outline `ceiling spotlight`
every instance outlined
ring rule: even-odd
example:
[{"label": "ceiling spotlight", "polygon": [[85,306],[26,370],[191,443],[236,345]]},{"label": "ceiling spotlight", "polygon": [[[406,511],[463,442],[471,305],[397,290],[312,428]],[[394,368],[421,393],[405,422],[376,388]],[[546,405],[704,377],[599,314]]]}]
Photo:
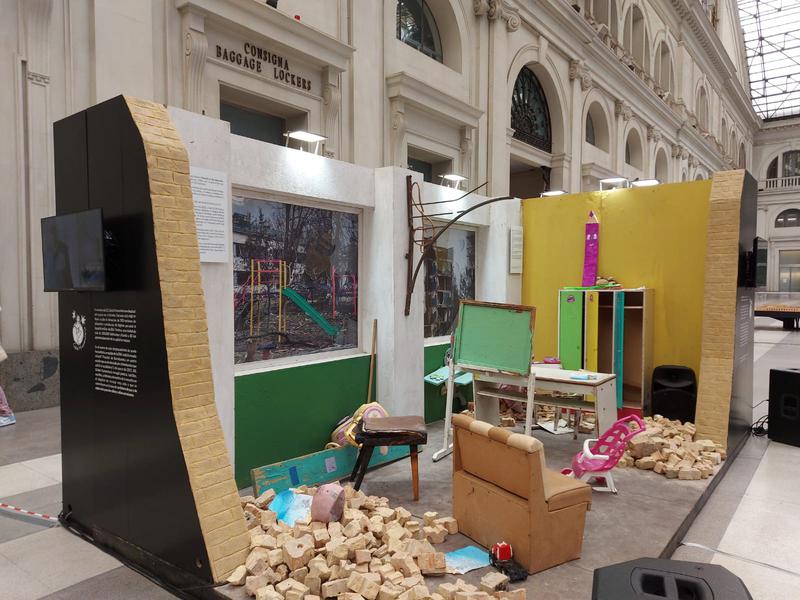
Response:
[{"label": "ceiling spotlight", "polygon": [[452,173],[448,173],[438,176],[444,181],[448,182],[449,186],[458,189],[461,183],[462,182],[467,180],[467,178],[458,174]]},{"label": "ceiling spotlight", "polygon": [[296,131],[290,131],[284,134],[288,138],[298,140],[304,142],[313,143],[320,142],[327,139],[325,136],[323,136],[302,130]]},{"label": "ceiling spotlight", "polygon": [[541,192],[540,197],[548,197],[564,195],[566,194],[566,192],[562,190],[548,190],[550,191]]},{"label": "ceiling spotlight", "polygon": [[622,188],[626,188],[630,186],[630,183],[628,179],[624,177],[612,177],[599,180],[601,191],[608,189]]},{"label": "ceiling spotlight", "polygon": [[459,182],[464,181],[468,178],[465,177],[457,174],[452,173],[448,173],[448,174],[441,175],[442,178],[449,181]]},{"label": "ceiling spotlight", "polygon": [[[326,137],[303,130],[299,130],[297,131],[289,131],[283,134],[286,138],[286,145],[288,148],[290,139],[309,144],[315,144],[313,154],[319,154],[321,142],[327,139]],[[302,143],[300,147],[301,152],[303,150]]]},{"label": "ceiling spotlight", "polygon": [[659,185],[661,182],[657,179],[644,179],[631,182],[631,186],[636,187],[646,187]]}]

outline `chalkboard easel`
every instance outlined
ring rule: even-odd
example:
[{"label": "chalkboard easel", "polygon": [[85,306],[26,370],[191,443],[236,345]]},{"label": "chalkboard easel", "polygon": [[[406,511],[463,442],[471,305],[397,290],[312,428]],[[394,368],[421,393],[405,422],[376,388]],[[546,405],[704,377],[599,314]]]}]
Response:
[{"label": "chalkboard easel", "polygon": [[[452,417],[452,405],[455,383],[455,373],[460,371],[472,373],[478,390],[478,381],[486,381],[527,387],[527,398],[525,432],[527,436],[531,432],[534,386],[534,373],[531,367],[534,334],[535,308],[528,306],[472,301],[461,301],[455,327],[452,357],[448,359],[448,374],[445,424],[442,448],[433,455],[434,463],[453,452],[449,437]],[[476,401],[476,417],[482,418],[477,409]]]}]

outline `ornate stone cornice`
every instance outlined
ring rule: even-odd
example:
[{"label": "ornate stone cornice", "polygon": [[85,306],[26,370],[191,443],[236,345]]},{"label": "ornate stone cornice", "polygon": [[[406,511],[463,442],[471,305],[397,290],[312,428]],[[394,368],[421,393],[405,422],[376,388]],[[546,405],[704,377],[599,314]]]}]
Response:
[{"label": "ornate stone cornice", "polygon": [[391,123],[390,140],[390,145],[392,164],[396,166],[401,166],[403,162],[404,150],[406,139],[406,129],[405,106],[404,100],[399,97],[390,98],[390,119]]},{"label": "ornate stone cornice", "polygon": [[521,21],[518,9],[509,7],[504,0],[473,0],[473,10],[475,15],[479,17],[485,15],[490,21],[503,19],[506,23],[506,27],[509,32],[514,32],[520,27]]},{"label": "ornate stone cornice", "polygon": [[192,13],[184,15],[184,72],[183,77],[184,105],[187,110],[199,113],[203,112],[203,83],[208,47],[208,43],[205,31],[205,22],[203,17]]},{"label": "ornate stone cornice", "polygon": [[591,74],[583,62],[579,60],[570,60],[569,75],[570,80],[579,79],[583,91],[587,91],[592,88],[593,82]]},{"label": "ornate stone cornice", "polygon": [[623,120],[628,122],[632,117],[632,109],[630,105],[626,102],[622,100],[615,100],[615,116],[622,116]]}]

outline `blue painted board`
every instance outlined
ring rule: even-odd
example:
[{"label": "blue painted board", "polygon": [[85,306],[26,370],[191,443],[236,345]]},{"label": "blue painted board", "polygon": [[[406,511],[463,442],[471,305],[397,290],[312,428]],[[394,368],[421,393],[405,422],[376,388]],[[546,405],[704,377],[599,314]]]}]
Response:
[{"label": "blue painted board", "polygon": [[[443,366],[424,376],[424,382],[434,385],[442,385],[446,384],[449,376],[449,366]],[[473,377],[472,373],[464,372],[456,370],[454,380],[456,386],[469,385],[473,382]]]},{"label": "blue painted board", "polygon": [[[358,449],[348,445],[339,448],[324,450],[264,466],[251,469],[254,493],[256,497],[271,487],[277,492],[302,485],[317,485],[349,477],[355,465]],[[370,468],[409,456],[409,446],[377,447],[370,461]]]}]

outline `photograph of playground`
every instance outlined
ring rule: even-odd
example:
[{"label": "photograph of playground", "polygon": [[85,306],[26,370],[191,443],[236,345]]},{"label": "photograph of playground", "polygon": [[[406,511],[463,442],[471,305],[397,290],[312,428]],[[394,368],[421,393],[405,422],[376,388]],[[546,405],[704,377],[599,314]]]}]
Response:
[{"label": "photograph of playground", "polygon": [[445,336],[451,334],[461,299],[475,299],[475,231],[453,227],[443,233],[425,258],[426,277],[425,282],[425,337]]},{"label": "photograph of playground", "polygon": [[235,362],[242,363],[356,347],[357,343],[358,285],[358,216],[354,214],[300,205],[253,198],[234,197],[233,214]]}]

